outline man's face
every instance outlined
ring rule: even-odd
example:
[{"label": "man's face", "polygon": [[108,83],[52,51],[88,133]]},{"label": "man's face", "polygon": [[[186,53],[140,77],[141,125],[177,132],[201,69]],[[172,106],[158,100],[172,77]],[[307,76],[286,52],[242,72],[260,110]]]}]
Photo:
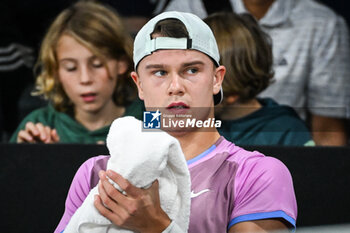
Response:
[{"label": "man's face", "polygon": [[194,109],[208,109],[214,107],[213,99],[213,95],[219,92],[225,71],[223,66],[216,68],[213,62],[207,55],[195,50],[159,50],[144,58],[139,64],[137,72],[133,72],[132,76],[138,87],[139,95],[140,99],[144,100],[145,106],[148,110],[161,109],[169,113],[178,114],[185,114]]}]

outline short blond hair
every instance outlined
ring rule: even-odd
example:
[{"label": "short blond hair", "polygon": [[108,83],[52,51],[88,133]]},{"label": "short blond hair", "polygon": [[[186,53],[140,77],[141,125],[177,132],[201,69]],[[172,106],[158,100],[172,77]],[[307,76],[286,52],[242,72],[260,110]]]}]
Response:
[{"label": "short blond hair", "polygon": [[132,101],[136,94],[136,88],[129,77],[133,67],[132,60],[132,46],[133,42],[131,36],[126,30],[119,15],[111,8],[95,2],[87,1],[81,1],[64,10],[58,15],[49,28],[42,42],[37,63],[34,70],[39,71],[36,81],[36,91],[32,94],[42,95],[52,103],[56,110],[65,112],[71,103],[58,80],[58,61],[56,51],[57,45],[60,38],[64,34],[72,37],[91,51],[95,55],[103,60],[109,59],[124,60],[128,63],[128,69],[126,73],[119,76],[113,96],[114,102],[118,105],[124,106]]}]

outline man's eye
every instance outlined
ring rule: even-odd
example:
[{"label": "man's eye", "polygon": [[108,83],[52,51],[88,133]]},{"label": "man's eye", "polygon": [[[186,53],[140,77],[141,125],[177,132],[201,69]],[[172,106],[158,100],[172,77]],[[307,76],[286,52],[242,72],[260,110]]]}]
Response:
[{"label": "man's eye", "polygon": [[194,68],[191,68],[187,70],[187,73],[192,74],[194,74],[198,72],[198,69]]},{"label": "man's eye", "polygon": [[159,71],[155,71],[154,74],[156,76],[160,77],[166,75],[166,71],[160,70]]}]

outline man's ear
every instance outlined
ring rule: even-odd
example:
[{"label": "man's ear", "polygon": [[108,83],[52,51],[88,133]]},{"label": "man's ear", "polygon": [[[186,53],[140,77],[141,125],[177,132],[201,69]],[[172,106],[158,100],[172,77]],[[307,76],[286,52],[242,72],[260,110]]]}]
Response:
[{"label": "man's ear", "polygon": [[220,66],[215,69],[215,73],[213,81],[213,93],[214,95],[218,93],[219,93],[220,89],[221,89],[222,83],[223,82],[226,71],[226,68],[224,66]]},{"label": "man's ear", "polygon": [[138,75],[137,72],[133,71],[132,73],[131,71],[131,76],[133,80],[137,87],[138,91],[138,95],[141,100],[144,100],[144,95],[142,87],[142,84]]}]

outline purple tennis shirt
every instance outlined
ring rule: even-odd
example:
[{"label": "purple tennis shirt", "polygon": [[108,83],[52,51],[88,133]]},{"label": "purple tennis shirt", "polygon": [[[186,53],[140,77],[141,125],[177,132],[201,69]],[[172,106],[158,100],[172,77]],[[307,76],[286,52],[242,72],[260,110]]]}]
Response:
[{"label": "purple tennis shirt", "polygon": [[[295,227],[297,214],[297,205],[291,176],[286,166],[276,158],[265,156],[258,151],[251,152],[237,146],[221,137],[217,142],[204,152],[187,162],[191,177],[191,209],[189,233],[212,232],[227,232],[230,227],[239,222],[275,218],[282,218]],[[101,169],[105,170],[109,156],[98,156],[89,159],[79,168],[71,184],[65,204],[65,211],[61,220],[54,233],[62,232],[75,212],[81,205],[90,191],[98,182],[98,173]]]}]

